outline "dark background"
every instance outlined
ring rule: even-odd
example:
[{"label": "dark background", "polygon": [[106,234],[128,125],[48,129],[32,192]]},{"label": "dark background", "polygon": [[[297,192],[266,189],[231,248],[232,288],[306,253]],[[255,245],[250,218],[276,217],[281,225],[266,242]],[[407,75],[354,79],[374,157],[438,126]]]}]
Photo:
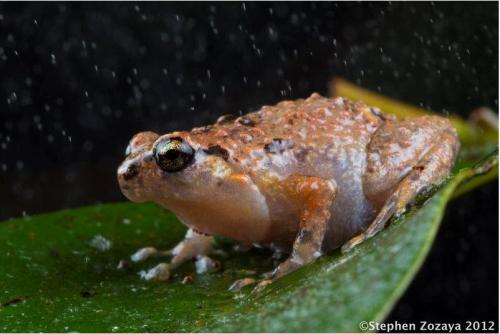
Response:
[{"label": "dark background", "polygon": [[[162,133],[212,123],[220,114],[244,113],[281,100],[308,96],[315,91],[326,94],[329,79],[340,76],[387,95],[446,114],[452,112],[467,116],[472,109],[483,105],[498,110],[498,3],[467,3],[142,3],[1,3],[0,11],[0,219],[98,203],[124,200],[115,181],[115,170],[132,135],[145,129]],[[493,183],[454,201],[449,208],[435,244],[425,265],[391,315],[390,320],[407,321],[437,321],[498,320],[498,187]]]}]

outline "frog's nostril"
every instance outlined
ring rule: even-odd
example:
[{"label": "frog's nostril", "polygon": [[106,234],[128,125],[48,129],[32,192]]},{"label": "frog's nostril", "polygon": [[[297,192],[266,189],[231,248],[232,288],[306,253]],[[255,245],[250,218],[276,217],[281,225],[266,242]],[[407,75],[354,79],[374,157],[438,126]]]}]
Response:
[{"label": "frog's nostril", "polygon": [[139,170],[139,166],[135,163],[130,163],[127,167],[126,171],[123,173],[123,177],[125,180],[129,180],[136,176],[138,174]]}]

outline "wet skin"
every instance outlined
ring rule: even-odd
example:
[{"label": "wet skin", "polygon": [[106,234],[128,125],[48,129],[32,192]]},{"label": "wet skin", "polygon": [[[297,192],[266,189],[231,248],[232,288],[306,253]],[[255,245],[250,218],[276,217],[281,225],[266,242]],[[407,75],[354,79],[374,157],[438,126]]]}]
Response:
[{"label": "wet skin", "polygon": [[[236,118],[222,116],[215,125],[161,135],[144,131],[133,137],[127,149],[127,157],[118,169],[118,180],[124,195],[134,202],[153,201],[175,213],[180,220],[190,228],[185,240],[171,251],[161,252],[151,247],[139,250],[132,258],[137,261],[156,255],[173,255],[171,262],[161,264],[150,271],[147,278],[163,280],[169,277],[170,270],[187,260],[212,253],[212,236],[217,235],[233,239],[244,245],[267,246],[290,253],[289,257],[259,283],[258,288],[313,261],[324,253],[339,247],[345,252],[379,232],[393,215],[401,213],[423,188],[439,183],[447,177],[453,165],[460,146],[456,131],[445,117],[431,116],[400,120],[359,102],[355,103],[341,97],[327,98],[314,94],[306,99],[281,102],[274,106],[265,106],[258,111]],[[236,281],[232,288],[237,289],[254,282],[251,278]]]}]

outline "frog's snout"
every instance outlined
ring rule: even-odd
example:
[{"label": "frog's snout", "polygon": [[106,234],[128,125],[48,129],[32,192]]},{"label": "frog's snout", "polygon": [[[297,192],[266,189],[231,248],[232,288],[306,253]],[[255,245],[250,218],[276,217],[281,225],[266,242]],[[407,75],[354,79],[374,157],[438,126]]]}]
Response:
[{"label": "frog's snout", "polygon": [[126,162],[122,164],[118,170],[118,177],[124,179],[124,181],[128,181],[135,177],[139,172],[139,166],[137,162],[133,161],[129,163]]},{"label": "frog's snout", "polygon": [[152,160],[152,152],[150,151],[151,147],[159,135],[153,132],[147,131],[136,134],[130,141],[125,151],[125,159],[117,170],[117,179],[123,194],[130,199],[134,201],[138,201],[142,198],[140,188],[138,185],[145,180],[143,180],[149,168],[147,163]]},{"label": "frog's snout", "polygon": [[126,197],[135,202],[139,202],[142,201],[143,194],[141,193],[140,188],[137,187],[137,184],[141,182],[141,167],[139,159],[126,159],[119,167],[117,171],[117,177],[120,188],[122,192]]},{"label": "frog's snout", "polygon": [[119,167],[117,171],[117,178],[121,189],[124,194],[128,197],[127,193],[133,188],[133,182],[135,178],[137,178],[140,172],[140,167],[139,163],[135,160],[125,160]]}]

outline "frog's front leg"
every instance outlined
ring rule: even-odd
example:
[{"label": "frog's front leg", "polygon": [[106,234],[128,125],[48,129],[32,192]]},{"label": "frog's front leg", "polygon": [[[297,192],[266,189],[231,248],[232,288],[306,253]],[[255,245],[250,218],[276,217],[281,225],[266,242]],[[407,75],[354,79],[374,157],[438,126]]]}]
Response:
[{"label": "frog's front leg", "polygon": [[[290,256],[273,271],[265,275],[265,279],[259,282],[256,288],[257,291],[269,284],[274,280],[286,275],[305,265],[309,264],[322,255],[321,250],[328,222],[330,218],[331,207],[335,197],[336,191],[336,185],[334,181],[322,179],[317,177],[297,176],[291,176],[284,181],[284,190],[287,196],[301,208],[298,234],[294,242],[292,251]],[[247,285],[255,283],[254,279],[245,278],[237,281],[230,287],[230,290],[237,290]]]},{"label": "frog's front leg", "polygon": [[380,198],[386,198],[377,216],[366,230],[343,245],[342,252],[347,252],[357,245],[374,236],[383,229],[392,216],[402,214],[406,208],[415,198],[419,193],[427,187],[438,184],[448,176],[455,161],[460,144],[455,130],[446,119],[434,116],[425,116],[416,119],[388,124],[379,130],[369,146],[367,171],[364,181],[365,193],[375,206]]},{"label": "frog's front leg", "polygon": [[173,257],[169,263],[161,263],[144,274],[143,278],[147,280],[156,280],[160,281],[167,280],[170,276],[170,271],[176,268],[185,262],[197,257],[206,256],[215,252],[213,245],[213,237],[202,234],[189,229],[186,234],[184,240],[171,250],[163,251],[156,250],[154,247],[147,247],[139,250],[131,256],[132,261],[136,262],[145,260],[150,257],[168,256],[172,255]]}]

